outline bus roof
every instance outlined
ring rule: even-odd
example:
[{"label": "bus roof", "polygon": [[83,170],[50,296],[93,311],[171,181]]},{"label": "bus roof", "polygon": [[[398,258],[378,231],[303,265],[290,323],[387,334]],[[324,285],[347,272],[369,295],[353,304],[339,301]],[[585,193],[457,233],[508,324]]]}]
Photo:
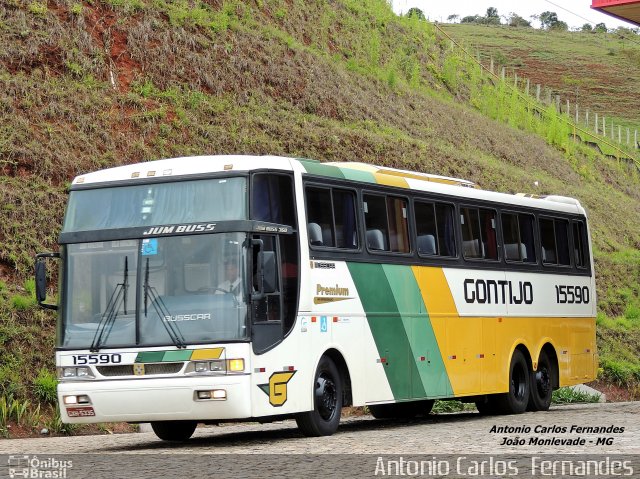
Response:
[{"label": "bus roof", "polygon": [[228,155],[212,155],[172,158],[133,164],[102,170],[78,176],[73,180],[72,185],[76,186],[116,182],[164,177],[168,180],[173,177],[229,171],[245,172],[256,169],[297,170],[308,174],[417,190],[451,196],[495,202],[505,204],[580,214],[585,214],[584,210],[577,199],[561,196],[540,196],[533,194],[509,194],[480,189],[475,183],[462,179],[378,166],[357,162],[320,162],[315,160],[274,156]]}]

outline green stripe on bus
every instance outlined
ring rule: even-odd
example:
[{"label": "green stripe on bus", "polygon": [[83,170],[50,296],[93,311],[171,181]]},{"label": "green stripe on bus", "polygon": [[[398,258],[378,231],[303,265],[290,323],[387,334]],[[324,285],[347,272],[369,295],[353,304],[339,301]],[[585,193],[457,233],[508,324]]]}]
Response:
[{"label": "green stripe on bus", "polygon": [[137,356],[135,362],[138,363],[162,362],[165,352],[166,351],[149,351],[145,352],[140,352]]},{"label": "green stripe on bus", "polygon": [[344,178],[349,180],[356,181],[372,183],[377,183],[373,174],[369,172],[346,168],[341,168]]},{"label": "green stripe on bus", "polygon": [[175,351],[165,351],[162,360],[163,362],[176,361],[186,361],[190,360],[193,350],[179,350]]},{"label": "green stripe on bus", "polygon": [[417,375],[415,363],[409,363],[410,343],[392,291],[383,268],[381,264],[348,263],[349,269],[365,311],[368,323],[374,339],[380,357],[385,358],[384,371],[395,399],[405,399],[411,397],[411,378]]},{"label": "green stripe on bus", "polygon": [[443,397],[452,395],[452,390],[441,353],[413,271],[410,267],[395,265],[382,265],[400,314],[402,318],[410,345],[411,353],[409,361],[415,365],[417,375],[412,377],[412,397]]},{"label": "green stripe on bus", "polygon": [[325,176],[343,179],[345,177],[341,169],[335,166],[329,165],[324,164],[314,160],[298,159],[303,166],[309,174]]}]

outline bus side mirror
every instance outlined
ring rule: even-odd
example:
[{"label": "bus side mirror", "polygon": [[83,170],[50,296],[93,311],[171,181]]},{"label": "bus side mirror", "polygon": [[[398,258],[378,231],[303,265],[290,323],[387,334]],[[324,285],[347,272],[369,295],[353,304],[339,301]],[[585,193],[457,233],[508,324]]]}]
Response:
[{"label": "bus side mirror", "polygon": [[45,303],[47,282],[46,275],[46,258],[60,258],[60,253],[41,253],[36,255],[35,273],[36,298],[39,305],[40,306],[46,309],[58,310],[58,306],[54,304]]},{"label": "bus side mirror", "polygon": [[276,270],[275,253],[272,251],[264,251],[259,254],[259,260],[262,264],[263,282],[263,289],[264,293],[274,293],[277,289],[277,279]]}]

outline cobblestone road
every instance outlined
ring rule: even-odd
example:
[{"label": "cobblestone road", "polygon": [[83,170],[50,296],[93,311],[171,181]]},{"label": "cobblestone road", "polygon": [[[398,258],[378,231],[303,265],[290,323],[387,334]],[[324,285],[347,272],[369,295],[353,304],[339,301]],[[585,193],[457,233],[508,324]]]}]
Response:
[{"label": "cobblestone road", "polygon": [[[4,440],[0,440],[0,454],[58,454],[81,453],[116,454],[296,454],[460,454],[499,454],[503,453],[530,454],[566,453],[573,454],[640,454],[640,402],[561,406],[553,407],[546,413],[527,413],[515,416],[482,417],[476,412],[435,415],[410,421],[388,420],[376,420],[369,416],[344,419],[337,433],[329,438],[305,438],[298,431],[293,420],[262,425],[253,423],[205,427],[199,428],[190,441],[180,444],[168,444],[157,439],[153,433]],[[570,432],[573,425],[580,427],[601,426],[624,427],[624,432],[598,434]],[[584,438],[584,445],[533,445],[529,443],[531,437],[562,440]],[[530,433],[491,433],[493,426],[530,427]],[[566,433],[535,434],[536,425],[547,428],[554,426],[568,428]],[[524,438],[525,445],[502,445],[504,437],[511,439]],[[611,444],[597,444],[598,438],[610,438]]]}]

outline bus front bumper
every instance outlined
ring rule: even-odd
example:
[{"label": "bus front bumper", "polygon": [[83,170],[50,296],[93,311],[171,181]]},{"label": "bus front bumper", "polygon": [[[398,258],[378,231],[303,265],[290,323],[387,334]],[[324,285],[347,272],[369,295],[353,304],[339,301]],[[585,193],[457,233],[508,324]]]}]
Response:
[{"label": "bus front bumper", "polygon": [[58,385],[58,399],[60,406],[62,423],[131,422],[142,422],[172,420],[206,420],[246,418],[251,417],[250,390],[250,375],[231,375],[220,377],[206,377],[141,379],[81,382],[63,382]]}]

